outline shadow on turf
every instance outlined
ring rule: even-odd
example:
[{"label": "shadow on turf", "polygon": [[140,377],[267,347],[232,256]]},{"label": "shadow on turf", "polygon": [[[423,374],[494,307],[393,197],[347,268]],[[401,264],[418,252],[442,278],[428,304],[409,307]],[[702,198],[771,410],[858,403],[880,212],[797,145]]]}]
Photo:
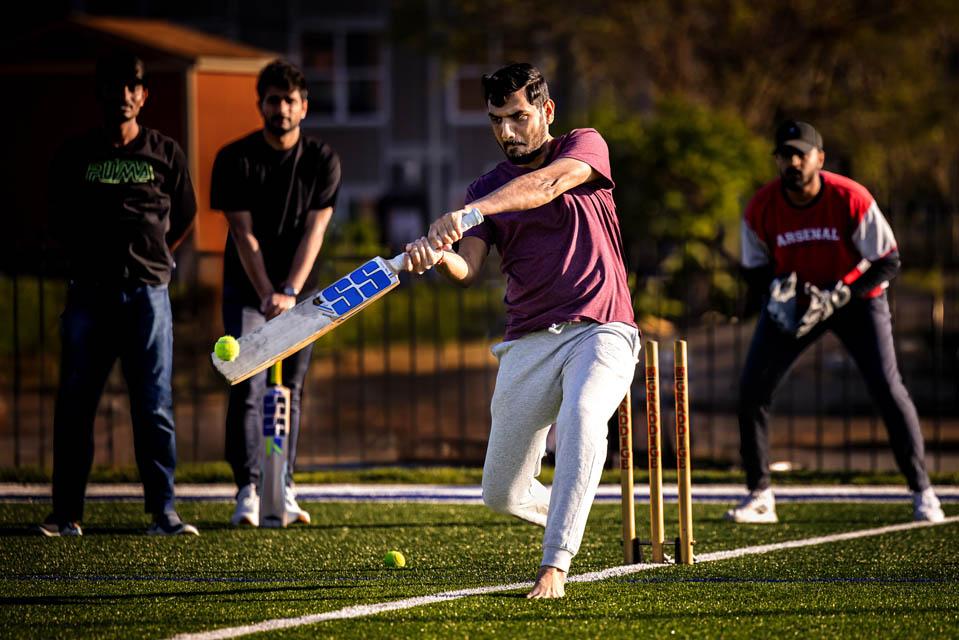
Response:
[{"label": "shadow on turf", "polygon": [[[350,522],[328,523],[309,525],[291,525],[287,530],[337,530],[345,528],[363,530],[382,530],[407,529],[412,527],[441,528],[452,528],[467,527],[479,529],[508,528],[522,525],[512,521],[456,522],[443,521],[439,522],[375,523]],[[144,522],[142,526],[83,525],[84,537],[104,535],[144,535],[150,523]],[[226,522],[199,522],[190,520],[191,524],[197,526],[201,533],[215,531],[252,531],[257,529],[250,527],[238,527]],[[17,536],[40,536],[35,530],[36,522],[25,525],[0,527],[0,537]]]},{"label": "shadow on turf", "polygon": [[[382,530],[417,528],[454,528],[467,527],[475,529],[484,529],[523,526],[522,522],[506,521],[485,521],[481,522],[465,521],[419,522],[413,521],[402,523],[368,523],[349,521],[306,525],[296,524],[289,526],[287,530],[338,530],[343,529]],[[249,531],[258,529],[246,526],[238,527],[226,522],[210,522],[208,523],[195,523],[202,531]]]},{"label": "shadow on turf", "polygon": [[[144,523],[142,527],[96,527],[90,528],[84,525],[83,528],[83,537],[102,535],[145,535],[150,523]],[[34,528],[38,525],[33,523],[25,526],[11,527],[0,527],[0,537],[24,536],[41,538],[41,534]]]},{"label": "shadow on turf", "polygon": [[[345,588],[358,588],[362,585],[312,585],[308,586],[294,586],[206,591],[142,592],[141,593],[46,596],[24,597],[0,597],[0,606],[79,605],[92,603],[99,604],[145,599],[176,598],[200,598],[221,601],[228,599],[239,601],[246,601],[248,596],[257,596],[261,594],[269,594],[303,592],[312,592],[322,590],[341,590]],[[314,601],[339,600],[343,599],[342,594],[334,597],[304,597],[295,599],[285,598],[285,602],[299,601],[303,602]]]}]

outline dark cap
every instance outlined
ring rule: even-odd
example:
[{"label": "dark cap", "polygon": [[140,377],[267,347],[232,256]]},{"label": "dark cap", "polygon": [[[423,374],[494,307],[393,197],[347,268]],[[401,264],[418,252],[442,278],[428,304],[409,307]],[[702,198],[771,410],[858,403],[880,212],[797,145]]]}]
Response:
[{"label": "dark cap", "polygon": [[823,145],[822,137],[811,124],[799,121],[787,120],[779,125],[776,131],[774,153],[785,147],[792,147],[806,153],[813,148],[822,149]]},{"label": "dark cap", "polygon": [[127,52],[117,52],[98,59],[96,69],[96,78],[99,86],[121,83],[133,85],[137,84],[146,85],[146,79],[145,66],[142,60],[134,54]]}]

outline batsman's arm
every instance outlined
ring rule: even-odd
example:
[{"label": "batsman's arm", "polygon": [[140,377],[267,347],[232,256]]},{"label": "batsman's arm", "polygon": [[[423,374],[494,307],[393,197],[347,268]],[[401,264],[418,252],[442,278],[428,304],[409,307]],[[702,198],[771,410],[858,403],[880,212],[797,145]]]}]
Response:
[{"label": "batsman's arm", "polygon": [[406,251],[410,258],[412,270],[420,274],[434,266],[446,277],[455,283],[463,287],[468,287],[474,282],[482,267],[488,253],[488,249],[485,242],[477,237],[467,236],[460,241],[458,251],[446,248],[440,251],[436,251],[432,249],[427,238],[423,237],[407,245]]},{"label": "batsman's arm", "polygon": [[524,211],[537,208],[550,202],[567,191],[591,181],[601,178],[601,174],[585,162],[571,158],[561,158],[541,168],[513,179],[494,191],[466,205],[464,209],[447,213],[432,224],[427,236],[432,246],[436,249],[460,240],[462,236],[462,230],[458,223],[461,216],[471,209],[476,209],[485,216],[512,211]]},{"label": "batsman's arm", "polygon": [[585,162],[571,158],[561,158],[541,168],[513,179],[494,191],[468,204],[467,209],[475,207],[485,215],[492,215],[508,211],[523,211],[536,208],[550,202],[567,191],[581,185],[601,177],[599,173]]}]

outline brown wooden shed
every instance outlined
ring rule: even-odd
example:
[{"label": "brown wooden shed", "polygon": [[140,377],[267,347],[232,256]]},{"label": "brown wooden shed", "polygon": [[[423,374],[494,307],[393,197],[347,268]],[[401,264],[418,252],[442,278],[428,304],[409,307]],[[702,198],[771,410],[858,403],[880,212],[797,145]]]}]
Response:
[{"label": "brown wooden shed", "polygon": [[[177,139],[187,154],[199,204],[198,222],[191,241],[198,252],[222,252],[227,227],[222,215],[209,211],[209,184],[213,160],[219,147],[262,125],[256,106],[255,81],[259,71],[275,54],[160,20],[111,17],[75,17],[46,26],[23,37],[7,47],[0,64],[0,74],[8,98],[0,102],[0,116],[9,131],[0,155],[6,240],[10,247],[0,259],[0,270],[17,273],[57,270],[58,256],[42,252],[49,162],[63,140],[100,123],[94,92],[95,59],[116,49],[131,50],[146,62],[151,94],[140,118],[143,123]],[[217,274],[201,274],[201,279],[218,278]]]}]

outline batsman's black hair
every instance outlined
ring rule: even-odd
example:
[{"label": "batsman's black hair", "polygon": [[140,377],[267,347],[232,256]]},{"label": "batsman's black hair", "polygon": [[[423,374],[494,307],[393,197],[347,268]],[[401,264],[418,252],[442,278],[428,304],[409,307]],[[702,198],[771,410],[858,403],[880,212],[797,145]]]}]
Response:
[{"label": "batsman's black hair", "polygon": [[267,92],[272,87],[278,88],[288,91],[299,90],[302,99],[306,100],[308,94],[306,80],[300,69],[290,62],[283,59],[276,59],[266,65],[260,72],[257,82],[257,91],[259,99],[262,100]]},{"label": "batsman's black hair", "polygon": [[510,95],[524,88],[528,102],[535,106],[540,107],[549,99],[549,95],[547,83],[541,72],[534,66],[528,63],[513,63],[482,77],[482,82],[485,101],[497,107],[503,106]]}]

